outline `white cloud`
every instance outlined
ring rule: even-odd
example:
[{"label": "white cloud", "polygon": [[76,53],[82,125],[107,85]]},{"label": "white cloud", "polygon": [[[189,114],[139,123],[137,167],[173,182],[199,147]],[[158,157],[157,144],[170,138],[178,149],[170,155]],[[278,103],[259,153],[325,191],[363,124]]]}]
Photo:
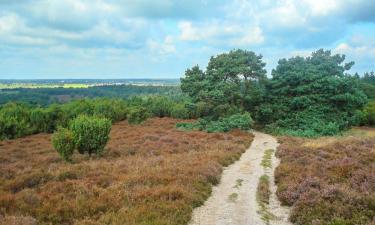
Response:
[{"label": "white cloud", "polygon": [[202,41],[207,42],[213,44],[226,46],[233,47],[249,46],[262,44],[264,41],[264,37],[262,32],[261,27],[244,24],[239,24],[233,23],[229,21],[212,21],[204,23],[193,25],[193,23],[189,21],[183,21],[178,24],[180,30],[180,34],[179,38],[183,41]]},{"label": "white cloud", "polygon": [[164,40],[161,42],[155,41],[157,40],[149,39],[147,42],[147,44],[150,49],[153,53],[157,53],[157,55],[166,55],[171,54],[176,52],[176,48],[174,44],[174,40],[172,36],[166,36]]}]

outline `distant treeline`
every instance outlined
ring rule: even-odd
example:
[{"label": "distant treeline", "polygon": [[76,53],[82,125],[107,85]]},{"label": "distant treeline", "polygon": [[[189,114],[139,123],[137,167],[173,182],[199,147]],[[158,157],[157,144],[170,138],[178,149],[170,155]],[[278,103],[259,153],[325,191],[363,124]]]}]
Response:
[{"label": "distant treeline", "polygon": [[161,117],[171,117],[184,119],[193,118],[198,118],[204,115],[204,109],[198,105],[190,103],[187,99],[181,97],[173,99],[165,96],[150,96],[146,97],[132,97],[127,100],[119,99],[109,99],[105,98],[87,99],[74,100],[64,104],[53,104],[47,107],[38,107],[20,103],[10,103],[0,106],[0,139],[11,139],[42,132],[51,133],[59,127],[67,127],[70,121],[80,115],[85,115],[101,117],[109,119],[114,122],[128,119],[129,123],[139,123],[152,116]]},{"label": "distant treeline", "polygon": [[125,99],[132,96],[147,95],[164,95],[171,96],[182,95],[179,86],[149,86],[127,85],[113,85],[111,86],[98,86],[86,88],[39,88],[35,89],[31,88],[26,88],[6,89],[0,90],[0,104],[4,104],[10,102],[22,102],[33,105],[46,106],[55,103],[64,103],[75,99],[104,97],[113,98],[120,98]]}]

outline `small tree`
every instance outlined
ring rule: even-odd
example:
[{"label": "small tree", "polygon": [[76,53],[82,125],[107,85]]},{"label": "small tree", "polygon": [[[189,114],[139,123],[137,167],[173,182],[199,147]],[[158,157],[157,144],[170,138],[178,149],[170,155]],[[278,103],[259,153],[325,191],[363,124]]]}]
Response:
[{"label": "small tree", "polygon": [[73,133],[75,143],[79,153],[83,154],[86,152],[88,152],[90,156],[93,152],[98,155],[102,155],[104,148],[106,144],[109,139],[109,135],[111,128],[111,120],[94,116],[81,115],[71,121],[70,126]]},{"label": "small tree", "polygon": [[65,161],[70,162],[71,160],[72,154],[73,156],[75,146],[73,138],[73,133],[69,130],[65,128],[60,128],[53,134],[52,139],[52,143],[54,147],[60,155]]}]

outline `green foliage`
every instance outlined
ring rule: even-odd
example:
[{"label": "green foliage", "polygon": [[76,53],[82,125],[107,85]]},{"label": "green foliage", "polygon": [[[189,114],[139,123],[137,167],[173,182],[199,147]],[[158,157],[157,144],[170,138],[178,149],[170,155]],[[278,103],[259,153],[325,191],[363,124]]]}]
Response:
[{"label": "green foliage", "polygon": [[[262,56],[249,51],[239,50],[234,50],[227,53],[221,54],[211,58],[206,71],[202,71],[198,66],[188,69],[185,73],[185,77],[181,79],[181,90],[192,98],[194,103],[204,102],[205,106],[209,111],[210,116],[214,121],[221,117],[230,115],[239,111],[238,109],[245,109],[249,111],[254,111],[256,106],[262,98],[262,87],[261,83],[266,79],[266,70],[264,69],[265,63],[262,62]],[[234,108],[236,112],[227,111]]]},{"label": "green foliage", "polygon": [[239,129],[246,130],[250,129],[253,125],[253,121],[250,115],[251,114],[246,112],[242,114],[234,114],[230,116],[226,117],[223,117],[216,121],[204,119],[199,119],[197,123],[178,123],[177,126],[179,129],[186,130],[203,130],[209,132],[227,132],[234,129]]},{"label": "green foliage", "polygon": [[99,117],[104,117],[109,119],[113,122],[121,121],[125,119],[126,119],[126,112],[127,114],[126,104],[123,100],[111,99],[97,99],[92,102],[93,106],[93,115],[95,115]]},{"label": "green foliage", "polygon": [[71,158],[74,152],[75,146],[74,140],[73,137],[73,133],[69,130],[65,128],[60,128],[53,134],[52,139],[52,143],[54,147],[56,150],[64,160],[68,162],[71,161]]},{"label": "green foliage", "polygon": [[145,107],[134,106],[129,108],[127,116],[128,122],[131,124],[139,124],[146,120],[146,119],[150,117],[150,113],[148,111]]},{"label": "green foliage", "polygon": [[345,56],[341,55],[331,55],[330,51],[319,50],[307,58],[297,57],[280,60],[276,69],[272,71],[272,78],[267,85],[267,104],[262,105],[256,117],[260,123],[267,125],[269,131],[285,134],[311,137],[322,135],[333,135],[351,126],[358,122],[358,115],[357,111],[363,107],[367,100],[366,96],[359,87],[358,80],[343,73],[350,69],[354,62],[344,64]]},{"label": "green foliage", "polygon": [[170,98],[163,96],[154,96],[156,97],[151,97],[147,99],[145,107],[147,107],[152,114],[153,116],[160,117],[169,117],[171,114],[171,109],[173,105],[173,103]]},{"label": "green foliage", "polygon": [[170,116],[174,118],[183,119],[188,119],[190,116],[190,114],[188,110],[183,103],[178,103],[180,104],[174,104],[172,108],[171,109]]},{"label": "green foliage", "polygon": [[363,111],[364,115],[364,120],[363,124],[373,126],[375,125],[375,101],[370,101],[366,106]]},{"label": "green foliage", "polygon": [[25,104],[8,103],[1,107],[0,112],[0,139],[9,139],[16,138],[31,134],[33,133],[33,128],[32,130],[29,120],[30,114],[30,110]]},{"label": "green foliage", "polygon": [[79,153],[83,154],[87,151],[90,155],[94,153],[98,155],[102,155],[105,145],[109,139],[109,135],[111,128],[111,123],[109,119],[93,116],[81,115],[76,118],[70,122],[70,128],[73,133],[74,141],[79,152]]}]

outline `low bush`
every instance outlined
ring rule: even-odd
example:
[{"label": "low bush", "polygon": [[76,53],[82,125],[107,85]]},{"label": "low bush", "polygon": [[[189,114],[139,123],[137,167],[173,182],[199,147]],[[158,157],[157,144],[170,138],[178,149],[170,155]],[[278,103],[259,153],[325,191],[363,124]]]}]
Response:
[{"label": "low bush", "polygon": [[127,116],[128,122],[131,124],[139,124],[146,120],[146,119],[150,117],[150,114],[146,108],[144,107],[132,106],[134,107],[129,108]]},{"label": "low bush", "polygon": [[371,102],[367,104],[363,111],[364,115],[364,124],[367,125],[374,126],[375,124],[375,101],[371,101]]},{"label": "low bush", "polygon": [[206,131],[210,133],[215,132],[227,132],[234,129],[248,130],[249,129],[253,126],[253,121],[249,113],[245,113],[239,114],[235,114],[227,117],[223,117],[218,120],[200,119],[195,123],[179,123],[178,122],[177,127],[183,130],[202,130]]},{"label": "low bush", "polygon": [[183,119],[189,119],[189,112],[187,108],[186,108],[184,104],[180,103],[179,104],[175,104],[172,108],[170,113],[172,118]]},{"label": "low bush", "polygon": [[73,138],[79,153],[83,154],[87,152],[91,155],[93,153],[98,155],[102,155],[105,145],[109,139],[109,135],[111,128],[111,120],[94,116],[80,115],[76,119],[72,120],[70,124],[70,128],[73,133]]},{"label": "low bush", "polygon": [[23,104],[9,103],[0,108],[0,139],[11,139],[20,137],[34,133],[31,126],[29,121],[30,115],[30,108]]},{"label": "low bush", "polygon": [[74,152],[75,146],[74,140],[73,137],[73,133],[69,130],[65,128],[60,128],[53,134],[52,138],[52,142],[53,146],[59,154],[64,160],[68,162],[71,161],[71,158]]}]

